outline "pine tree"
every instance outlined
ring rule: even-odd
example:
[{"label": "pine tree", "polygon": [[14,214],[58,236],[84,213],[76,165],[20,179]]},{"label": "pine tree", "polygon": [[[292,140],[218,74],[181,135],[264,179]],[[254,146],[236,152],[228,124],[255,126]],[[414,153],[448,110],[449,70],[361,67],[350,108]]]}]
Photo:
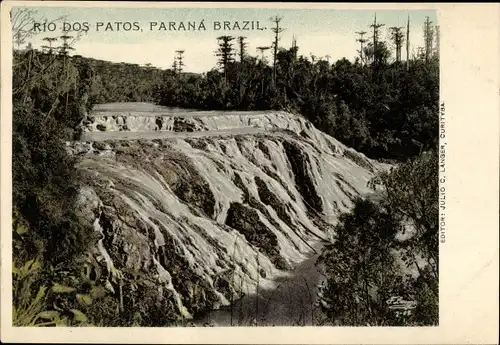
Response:
[{"label": "pine tree", "polygon": [[429,17],[426,17],[426,20],[424,26],[424,35],[425,49],[424,47],[425,61],[428,63],[432,55],[433,48],[434,30],[433,26],[431,26],[432,22],[432,21],[429,20]]},{"label": "pine tree", "polygon": [[59,47],[58,48],[60,55],[65,56],[67,56],[69,52],[69,50],[74,50],[74,49],[70,44],[69,42],[71,38],[73,38],[74,37],[67,35],[66,33],[59,38],[61,38],[63,42],[61,46]]},{"label": "pine tree", "polygon": [[376,65],[380,63],[380,59],[383,57],[378,54],[382,52],[381,51],[378,46],[379,44],[379,31],[380,27],[384,26],[386,24],[383,24],[377,23],[376,12],[375,14],[374,21],[372,25],[369,26],[373,28],[373,37],[372,35],[373,41],[372,45],[373,55],[373,64]]},{"label": "pine tree", "polygon": [[264,52],[272,47],[266,46],[260,46],[256,48],[258,49],[256,50],[259,50],[261,54],[261,61],[264,65],[266,62],[266,60],[264,56]]},{"label": "pine tree", "polygon": [[397,63],[401,61],[401,50],[404,39],[404,35],[401,27],[392,27],[390,28],[391,32],[391,39],[393,40],[395,47],[396,59]]},{"label": "pine tree", "polygon": [[278,44],[280,39],[279,34],[285,30],[279,26],[280,23],[283,18],[279,16],[276,16],[269,19],[275,24],[275,27],[271,28],[271,29],[275,35],[274,41],[272,47],[273,45],[273,82],[276,87],[277,62],[278,48]]},{"label": "pine tree", "polygon": [[245,41],[246,37],[240,36],[238,38],[239,49],[239,53],[240,63],[243,63],[246,55],[246,50],[247,44]]},{"label": "pine tree", "polygon": [[48,42],[48,46],[45,45],[41,47],[48,52],[50,54],[52,54],[53,50],[52,45],[52,43],[58,40],[58,38],[56,37],[47,37],[43,38],[43,40]]},{"label": "pine tree", "polygon": [[229,64],[234,61],[234,57],[235,53],[233,48],[233,44],[231,43],[235,38],[232,36],[224,35],[226,36],[221,36],[217,37],[219,47],[215,55],[219,58],[218,65],[222,67],[225,78],[227,81],[227,73]]}]

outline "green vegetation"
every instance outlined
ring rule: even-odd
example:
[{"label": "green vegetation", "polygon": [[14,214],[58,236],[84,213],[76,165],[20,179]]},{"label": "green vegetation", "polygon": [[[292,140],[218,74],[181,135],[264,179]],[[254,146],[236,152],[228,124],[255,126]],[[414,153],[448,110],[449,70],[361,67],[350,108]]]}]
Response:
[{"label": "green vegetation", "polygon": [[388,59],[389,52],[382,43],[378,46],[384,53],[382,58],[369,65],[343,59],[331,64],[324,60],[310,60],[303,56],[297,57],[297,47],[279,50],[277,54],[276,81],[273,80],[273,68],[260,59],[246,55],[242,63],[227,57],[230,41],[224,36],[218,53],[221,57],[221,71],[212,70],[202,75],[185,76],[173,73],[165,73],[163,82],[157,87],[157,100],[161,105],[206,109],[245,110],[283,109],[302,114],[318,128],[333,136],[347,145],[373,158],[397,159],[401,161],[414,156],[436,144],[438,127],[439,67],[438,60],[434,59],[427,62],[418,58],[410,62],[409,69],[401,62],[390,63]]},{"label": "green vegetation", "polygon": [[[164,326],[173,320],[172,307],[157,300],[153,282],[148,282],[134,290],[129,286],[115,283],[115,287],[88,265],[87,251],[97,240],[90,225],[83,223],[76,214],[74,206],[81,178],[75,168],[76,158],[67,154],[65,141],[74,139],[75,130],[95,103],[127,101],[155,101],[163,105],[205,109],[249,110],[282,109],[302,114],[320,129],[373,158],[395,159],[406,162],[390,173],[381,174],[372,184],[383,186],[381,203],[357,200],[353,212],[341,216],[333,244],[327,247],[322,255],[329,277],[324,294],[327,315],[341,324],[400,325],[436,324],[438,320],[437,160],[434,150],[438,139],[438,60],[413,59],[407,68],[401,61],[390,62],[390,54],[385,42],[379,42],[375,51],[367,46],[364,59],[353,62],[343,59],[333,63],[319,59],[298,56],[298,48],[278,49],[275,45],[272,68],[265,60],[246,54],[244,38],[239,38],[240,58],[235,60],[230,36],[220,36],[220,71],[214,69],[202,75],[182,73],[181,64],[173,71],[122,63],[113,63],[68,54],[72,49],[70,36],[64,34],[60,38],[48,37],[44,51],[18,49],[13,52],[13,161],[13,323],[17,326],[97,326]],[[417,303],[410,315],[400,315],[388,308],[386,301],[395,295]],[[414,234],[402,240],[396,235],[409,226]],[[404,268],[415,268],[419,276],[409,276]],[[133,273],[121,272],[131,281],[137,280]],[[262,53],[270,47],[260,47]]]},{"label": "green vegetation", "polygon": [[137,64],[121,63],[116,63],[84,57],[77,55],[72,57],[73,62],[79,64],[87,64],[91,67],[95,74],[95,79],[94,84],[89,96],[90,100],[93,104],[112,102],[154,102],[154,85],[160,83],[165,72],[149,65],[141,66]]},{"label": "green vegetation", "polygon": [[341,216],[335,230],[333,243],[325,248],[320,259],[325,265],[328,277],[326,285],[323,289],[324,310],[331,321],[341,325],[399,326],[404,325],[438,325],[438,311],[438,179],[437,156],[435,151],[429,151],[391,171],[383,173],[372,181],[374,187],[383,186],[382,198],[380,202],[357,199],[352,211]]},{"label": "green vegetation", "polygon": [[[124,83],[97,71],[109,69],[112,76],[121,75],[123,79],[128,78],[120,64],[104,63],[90,59],[67,56],[67,37],[62,44],[63,49],[53,47],[44,53],[33,49],[13,51],[13,158],[12,162],[13,188],[13,325],[18,326],[82,326],[87,325],[110,326],[160,326],[172,322],[174,316],[169,314],[171,306],[158,304],[153,282],[142,281],[134,290],[129,283],[135,278],[124,271],[122,281],[110,283],[105,276],[97,273],[95,267],[89,267],[88,249],[96,244],[97,239],[91,225],[83,222],[76,213],[75,202],[82,177],[75,168],[76,157],[68,155],[64,142],[72,139],[79,124],[95,102],[115,100],[148,100],[147,92],[142,89],[138,92],[144,92],[140,99],[133,95],[127,85],[132,84],[137,88],[141,88],[141,83]],[[152,69],[141,69],[142,75],[132,68],[131,72],[142,79]],[[110,87],[109,81],[122,87]]]},{"label": "green vegetation", "polygon": [[87,64],[74,64],[63,49],[57,54],[38,52],[34,50],[14,51],[13,62],[13,158],[12,162],[13,184],[13,241],[14,325],[59,325],[86,320],[84,314],[74,307],[66,311],[74,317],[65,316],[49,306],[54,293],[49,290],[57,273],[73,269],[84,253],[92,239],[92,229],[80,223],[73,206],[78,186],[78,177],[74,166],[75,160],[67,154],[64,141],[72,138],[73,131],[91,105],[88,101],[88,94],[95,77]]},{"label": "green vegetation", "polygon": [[12,163],[13,183],[14,228],[20,226],[30,230],[16,237],[23,243],[21,251],[16,253],[15,258],[25,258],[23,250],[29,253],[40,251],[44,258],[55,262],[78,255],[86,247],[85,242],[90,238],[88,230],[81,227],[74,215],[73,203],[77,190],[77,174],[74,168],[75,159],[66,154],[64,140],[71,139],[73,129],[83,117],[85,112],[90,106],[88,102],[88,90],[91,86],[93,78],[91,70],[85,65],[75,65],[65,56],[44,54],[32,50],[25,52],[15,52],[13,63],[13,159]]}]

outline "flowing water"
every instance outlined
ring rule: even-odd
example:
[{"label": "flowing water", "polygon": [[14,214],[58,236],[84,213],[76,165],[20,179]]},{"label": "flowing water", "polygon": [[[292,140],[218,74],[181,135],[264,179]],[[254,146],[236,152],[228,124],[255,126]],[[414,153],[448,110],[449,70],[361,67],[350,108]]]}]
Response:
[{"label": "flowing water", "polygon": [[303,117],[283,112],[183,112],[149,105],[125,103],[99,106],[86,120],[81,141],[68,143],[68,151],[82,157],[78,167],[87,180],[80,194],[80,213],[93,224],[101,239],[92,254],[105,273],[111,287],[126,279],[136,289],[146,288],[129,277],[141,276],[183,316],[182,324],[196,316],[193,324],[232,325],[252,325],[311,324],[314,317],[317,286],[322,277],[314,262],[321,244],[329,240],[331,230],[339,213],[350,209],[353,198],[369,193],[367,183],[382,166],[316,129]]}]

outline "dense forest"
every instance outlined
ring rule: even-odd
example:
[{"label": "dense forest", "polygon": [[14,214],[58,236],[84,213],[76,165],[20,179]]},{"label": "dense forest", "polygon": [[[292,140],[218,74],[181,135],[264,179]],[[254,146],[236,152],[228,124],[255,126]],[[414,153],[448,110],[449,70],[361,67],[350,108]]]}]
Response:
[{"label": "dense forest", "polygon": [[337,325],[350,326],[354,325],[389,326],[427,326],[439,324],[439,283],[438,212],[438,170],[436,150],[430,150],[406,162],[389,172],[382,173],[370,182],[371,186],[379,192],[378,200],[367,200],[357,199],[351,212],[341,215],[339,221],[334,230],[334,240],[324,248],[320,260],[325,266],[327,274],[327,284],[322,287],[323,309],[327,315],[327,320]]},{"label": "dense forest", "polygon": [[[222,68],[215,68],[203,74],[184,73],[176,69],[165,70],[125,63],[115,63],[76,56],[72,58],[73,63],[90,65],[95,75],[94,85],[89,95],[90,101],[96,103],[130,101],[153,101],[166,106],[200,109],[241,110],[253,110],[282,109],[303,115],[318,128],[372,158],[383,158],[401,161],[418,154],[437,143],[437,119],[439,87],[439,61],[434,58],[426,62],[423,58],[411,60],[408,65],[402,62],[390,60],[390,52],[385,44],[379,43],[382,59],[371,63],[362,63],[358,58],[354,63],[344,58],[332,64],[325,60],[297,56],[299,48],[279,49],[277,53],[276,72],[265,60],[245,54],[242,59],[233,58],[237,48],[223,49],[228,55]],[[222,38],[229,41],[230,35]]]},{"label": "dense forest", "polygon": [[[423,301],[410,323],[437,323],[437,217],[434,213],[437,207],[437,159],[435,153],[438,137],[439,60],[434,56],[416,57],[407,62],[391,58],[390,44],[381,40],[365,47],[360,58],[353,62],[343,59],[335,62],[299,55],[299,47],[283,48],[274,43],[273,63],[246,53],[244,39],[238,39],[239,46],[233,45],[234,37],[222,36],[217,39],[219,65],[202,75],[184,73],[180,64],[169,70],[123,63],[113,63],[70,54],[73,48],[68,44],[69,37],[65,34],[59,38],[47,39],[49,46],[39,50],[29,47],[13,51],[13,263],[13,325],[137,325],[133,313],[115,313],[119,301],[112,299],[83,313],[80,306],[92,303],[92,297],[101,293],[81,272],[81,262],[86,250],[94,241],[91,229],[81,224],[72,206],[78,193],[79,177],[74,167],[77,158],[67,155],[64,142],[73,138],[73,132],[94,104],[106,102],[141,101],[156,102],[162,105],[201,109],[253,110],[282,109],[303,115],[320,129],[370,157],[403,162],[399,169],[378,178],[386,191],[381,203],[358,200],[352,213],[342,216],[336,230],[337,241],[325,250],[323,258],[331,276],[326,294],[336,304],[346,305],[346,310],[328,309],[332,318],[344,320],[343,324],[382,324],[389,319],[377,320],[382,298],[391,294],[387,289],[396,290],[406,297]],[[405,251],[404,258],[414,265],[416,256],[423,256],[428,263],[417,280],[402,280],[391,275],[394,257],[388,254],[393,250]],[[395,234],[404,222],[416,223],[418,236],[403,244],[395,240]],[[375,248],[356,263],[346,258],[355,256],[368,248]],[[375,288],[381,294],[365,293],[366,283]],[[411,214],[411,210],[422,210],[421,203],[425,204],[424,214]],[[373,280],[388,274],[383,284]],[[351,305],[356,294],[359,305]],[[423,193],[417,193],[424,186],[429,189]],[[422,199],[411,198],[416,194],[421,195]]]},{"label": "dense forest", "polygon": [[[370,64],[363,64],[358,60],[354,63],[344,58],[332,64],[324,60],[312,60],[298,55],[298,47],[278,50],[275,69],[258,58],[245,55],[240,61],[221,62],[222,70],[214,69],[203,75],[185,77],[174,73],[165,74],[163,83],[159,86],[156,93],[158,101],[162,105],[204,109],[249,110],[282,109],[301,114],[311,121],[316,127],[372,158],[384,158],[402,160],[416,155],[437,143],[439,68],[436,58],[427,62],[417,59],[410,62],[409,66],[401,62],[389,62],[389,52],[384,44],[379,44],[379,49],[384,50],[381,58]],[[222,37],[227,41],[232,37]]]},{"label": "dense forest", "polygon": [[[219,47],[215,53],[219,60],[217,66],[204,74],[186,73],[182,70],[182,60],[175,61],[172,69],[162,70],[147,64],[114,63],[75,55],[67,58],[76,66],[87,65],[93,75],[92,88],[88,93],[90,103],[137,101],[154,102],[167,106],[197,109],[242,110],[285,110],[303,115],[317,127],[349,146],[373,158],[403,161],[424,151],[437,144],[439,81],[439,61],[436,54],[421,54],[408,61],[401,61],[401,35],[394,52],[388,47],[395,46],[389,41],[379,40],[368,44],[363,48],[363,52],[353,63],[345,58],[331,63],[325,59],[300,55],[300,48],[295,44],[289,48],[279,47],[272,52],[272,63],[264,57],[251,56],[246,48],[248,44],[244,37],[220,36],[213,45]],[[258,47],[265,51],[271,47]],[[48,53],[52,48],[43,50]]]}]

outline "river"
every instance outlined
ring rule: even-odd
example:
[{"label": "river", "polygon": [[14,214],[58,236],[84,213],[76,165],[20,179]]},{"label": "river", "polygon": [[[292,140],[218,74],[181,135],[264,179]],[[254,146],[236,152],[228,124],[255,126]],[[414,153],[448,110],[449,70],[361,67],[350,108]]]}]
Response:
[{"label": "river", "polygon": [[318,286],[324,278],[320,268],[316,263],[319,256],[320,243],[315,246],[317,253],[313,253],[311,257],[297,265],[288,277],[280,277],[275,280],[277,288],[271,290],[259,289],[259,293],[246,296],[239,300],[234,302],[232,307],[227,306],[217,310],[213,310],[197,317],[193,323],[196,326],[214,326],[218,327],[233,326],[311,326],[317,324],[316,320],[319,314],[318,305],[316,307]]}]

